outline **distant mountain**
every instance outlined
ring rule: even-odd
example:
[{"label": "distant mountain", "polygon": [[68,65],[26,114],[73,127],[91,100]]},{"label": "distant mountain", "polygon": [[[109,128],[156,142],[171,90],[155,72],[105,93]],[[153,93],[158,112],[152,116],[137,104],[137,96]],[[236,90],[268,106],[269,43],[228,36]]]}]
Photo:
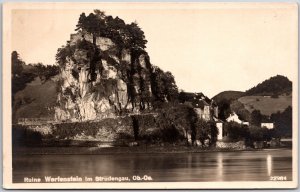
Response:
[{"label": "distant mountain", "polygon": [[268,96],[276,96],[284,94],[288,94],[291,93],[292,89],[292,83],[287,77],[279,75],[277,75],[266,80],[254,87],[250,89],[245,92],[245,95],[249,96],[253,95]]},{"label": "distant mountain", "polygon": [[245,120],[249,122],[251,112],[255,110],[260,110],[261,114],[269,116],[274,113],[283,112],[287,108],[292,105],[292,82],[286,77],[279,75],[277,75],[266,80],[250,89],[245,92],[235,91],[225,91],[218,94],[212,98],[216,102],[219,107],[219,117],[224,121],[233,110],[235,112]]},{"label": "distant mountain", "polygon": [[224,99],[229,101],[237,99],[241,97],[244,93],[245,92],[237,91],[223,91],[212,98],[214,101],[218,103],[219,102],[222,100],[224,100]]}]

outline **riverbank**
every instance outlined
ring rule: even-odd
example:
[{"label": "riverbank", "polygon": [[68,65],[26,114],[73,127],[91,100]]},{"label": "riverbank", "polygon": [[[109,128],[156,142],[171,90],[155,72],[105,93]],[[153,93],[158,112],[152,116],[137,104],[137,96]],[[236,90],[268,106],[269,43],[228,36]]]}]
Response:
[{"label": "riverbank", "polygon": [[[13,149],[13,155],[50,155],[61,154],[72,155],[84,154],[88,155],[89,154],[93,155],[95,154],[99,155],[118,154],[128,154],[159,153],[194,153],[217,152],[223,152],[246,151],[255,151],[266,150],[264,149],[255,149],[251,148],[241,149],[231,149],[209,148],[194,147],[180,146],[136,146],[132,147],[18,147]],[[279,150],[283,148],[272,148]]]}]

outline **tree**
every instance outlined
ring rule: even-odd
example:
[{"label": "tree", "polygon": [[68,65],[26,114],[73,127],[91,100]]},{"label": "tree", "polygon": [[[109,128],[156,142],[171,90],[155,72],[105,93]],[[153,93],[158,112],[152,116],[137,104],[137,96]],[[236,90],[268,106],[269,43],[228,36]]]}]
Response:
[{"label": "tree", "polygon": [[25,63],[21,60],[17,51],[13,51],[11,55],[12,72],[13,77],[14,76],[19,75],[17,76],[21,75],[21,74],[23,70],[23,66],[21,65]]},{"label": "tree", "polygon": [[128,41],[127,41],[130,46],[131,49],[136,50],[142,50],[147,47],[146,46],[147,40],[145,38],[144,32],[142,31],[140,27],[139,27],[137,22],[133,22],[132,24],[126,25],[128,32],[130,35],[128,38]]},{"label": "tree", "polygon": [[160,69],[161,68],[155,67],[152,73],[151,81],[151,85],[152,91],[156,101],[161,102],[168,101],[173,102],[178,100],[178,94],[179,96],[178,89],[174,77],[171,72],[165,72]]},{"label": "tree", "polygon": [[263,127],[264,128],[261,128],[264,142],[265,141],[271,141],[272,138],[275,137],[275,133],[273,129],[268,129]]},{"label": "tree", "polygon": [[105,20],[106,17],[104,12],[99,10],[94,10],[94,13],[90,13],[87,17],[84,12],[80,15],[78,23],[76,26],[77,27],[76,30],[82,30],[82,31],[90,33],[93,37],[93,44],[96,45],[96,37],[99,36],[100,36],[101,32],[105,30],[106,29],[106,25]]},{"label": "tree", "polygon": [[196,139],[200,139],[199,140],[202,146],[205,146],[205,141],[207,140],[209,141],[209,145],[211,146],[216,143],[217,139],[218,132],[218,128],[216,127],[215,122],[209,121],[208,122],[203,120],[204,119],[198,119],[196,123]]},{"label": "tree", "polygon": [[283,112],[279,112],[271,114],[271,120],[274,122],[276,131],[278,132],[278,134],[284,137],[292,137],[292,108],[293,107],[289,106]]},{"label": "tree", "polygon": [[222,99],[222,100],[218,102],[219,112],[218,116],[220,119],[225,121],[230,115],[231,114],[230,101],[226,99]]},{"label": "tree", "polygon": [[249,137],[249,130],[247,126],[244,126],[235,122],[228,122],[230,123],[225,123],[224,126],[225,131],[230,139],[233,141],[247,140]]},{"label": "tree", "polygon": [[187,145],[189,144],[188,137],[191,136],[192,144],[195,142],[196,136],[196,124],[198,117],[193,108],[182,104],[178,105],[166,104],[161,108],[158,118],[158,125],[162,130],[165,129],[171,129],[175,128],[185,137]]},{"label": "tree", "polygon": [[71,46],[69,42],[68,42],[66,46],[62,46],[60,49],[59,47],[56,55],[56,61],[59,65],[60,67],[64,67],[67,62],[67,58],[68,58],[74,61],[75,59],[74,60],[74,55],[76,47],[77,46]]},{"label": "tree", "polygon": [[200,139],[199,140],[202,146],[205,146],[205,140],[209,139],[209,126],[207,122],[201,119],[199,119],[196,124],[196,139]]},{"label": "tree", "polygon": [[260,126],[261,124],[261,123],[263,116],[261,114],[260,110],[254,110],[253,112],[252,110],[251,117],[251,124],[255,125],[256,126]]},{"label": "tree", "polygon": [[253,126],[253,125],[249,127],[250,135],[251,140],[254,141],[262,141],[264,140],[263,129],[259,127],[255,126]]},{"label": "tree", "polygon": [[163,81],[164,88],[164,92],[168,101],[174,101],[178,100],[178,88],[176,84],[175,79],[171,72],[168,71],[164,73],[162,81]]},{"label": "tree", "polygon": [[210,146],[215,144],[217,140],[217,137],[219,133],[218,127],[217,129],[215,122],[210,121],[208,122],[210,129],[209,128],[210,133],[209,131],[210,139]]}]

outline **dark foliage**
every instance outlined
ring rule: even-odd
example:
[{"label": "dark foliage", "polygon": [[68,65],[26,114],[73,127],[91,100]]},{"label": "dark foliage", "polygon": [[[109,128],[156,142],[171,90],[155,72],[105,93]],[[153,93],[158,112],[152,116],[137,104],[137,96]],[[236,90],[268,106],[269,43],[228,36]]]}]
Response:
[{"label": "dark foliage", "polygon": [[230,122],[225,124],[225,133],[231,141],[241,141],[241,140],[245,141],[246,145],[249,146],[253,146],[253,142],[258,141],[269,141],[273,138],[278,138],[279,136],[278,132],[274,129],[261,128],[261,127],[253,125],[250,126],[242,125],[234,122]]},{"label": "dark foliage", "polygon": [[260,126],[262,121],[263,117],[260,111],[261,110],[254,110],[253,112],[252,110],[251,117],[251,121],[250,123],[256,126]]},{"label": "dark foliage", "polygon": [[152,73],[151,82],[152,92],[155,97],[155,101],[161,101],[159,102],[169,101],[173,102],[177,100],[178,96],[178,88],[175,82],[174,76],[169,72],[163,72],[160,68],[156,67],[155,66]]},{"label": "dark foliage", "polygon": [[251,114],[246,108],[244,104],[237,100],[234,100],[230,105],[231,110],[235,112],[236,112],[236,114],[240,117],[238,118],[244,121],[250,122],[251,120]]},{"label": "dark foliage", "polygon": [[[198,126],[197,122],[198,120],[198,116],[192,107],[182,104],[165,104],[159,112],[158,121],[158,128],[159,126],[160,130],[164,130],[166,129],[169,131],[174,129],[172,128],[176,128],[180,136],[179,138],[185,138],[186,142],[187,145],[188,143],[188,135],[192,136],[190,137],[193,145],[199,135],[197,137]],[[209,131],[206,132],[202,134],[206,134],[206,135],[202,137],[208,137]],[[198,129],[201,130],[201,128]]]},{"label": "dark foliage", "polygon": [[283,111],[284,112],[279,112],[271,114],[271,119],[275,124],[275,129],[279,132],[277,133],[283,137],[292,137],[292,107],[290,106]]},{"label": "dark foliage", "polygon": [[196,139],[200,139],[199,140],[202,146],[205,146],[205,141],[207,140],[209,141],[209,145],[211,146],[215,144],[217,140],[218,130],[215,124],[215,122],[210,122],[212,121],[207,122],[201,119],[197,119],[199,120],[196,123]]},{"label": "dark foliage", "polygon": [[242,140],[249,139],[249,130],[247,126],[244,126],[235,122],[229,122],[224,124],[224,129],[229,138],[233,141],[237,141]]},{"label": "dark foliage", "polygon": [[184,140],[184,137],[180,134],[179,130],[174,126],[176,125],[172,125],[168,127],[166,127],[160,130],[160,138],[161,138],[163,142],[174,143],[176,143],[181,140]]},{"label": "dark foliage", "polygon": [[34,80],[35,76],[36,78],[35,74],[31,73],[22,73],[18,76],[16,76],[12,78],[12,98],[14,98],[14,95],[19,91],[23,90],[26,86],[26,84]]},{"label": "dark foliage", "polygon": [[217,103],[218,107],[218,116],[221,120],[225,121],[230,115],[231,114],[230,101],[226,99],[223,99],[221,100]]},{"label": "dark foliage", "polygon": [[35,64],[29,64],[32,68],[29,72],[35,75],[36,76],[40,77],[42,81],[45,81],[49,79],[54,76],[59,74],[59,67],[56,65],[43,65],[42,63],[39,63]]},{"label": "dark foliage", "polygon": [[15,76],[21,75],[22,71],[23,71],[23,67],[22,66],[24,63],[19,56],[20,55],[16,52],[18,51],[13,51],[11,55],[11,63],[12,71],[12,75]]}]

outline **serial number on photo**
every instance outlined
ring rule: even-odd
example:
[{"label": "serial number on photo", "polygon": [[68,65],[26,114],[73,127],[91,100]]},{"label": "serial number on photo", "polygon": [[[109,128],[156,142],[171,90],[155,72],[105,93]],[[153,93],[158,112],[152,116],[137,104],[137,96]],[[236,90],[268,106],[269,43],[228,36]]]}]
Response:
[{"label": "serial number on photo", "polygon": [[287,179],[287,177],[285,176],[271,176],[270,179],[270,181],[286,181]]}]

